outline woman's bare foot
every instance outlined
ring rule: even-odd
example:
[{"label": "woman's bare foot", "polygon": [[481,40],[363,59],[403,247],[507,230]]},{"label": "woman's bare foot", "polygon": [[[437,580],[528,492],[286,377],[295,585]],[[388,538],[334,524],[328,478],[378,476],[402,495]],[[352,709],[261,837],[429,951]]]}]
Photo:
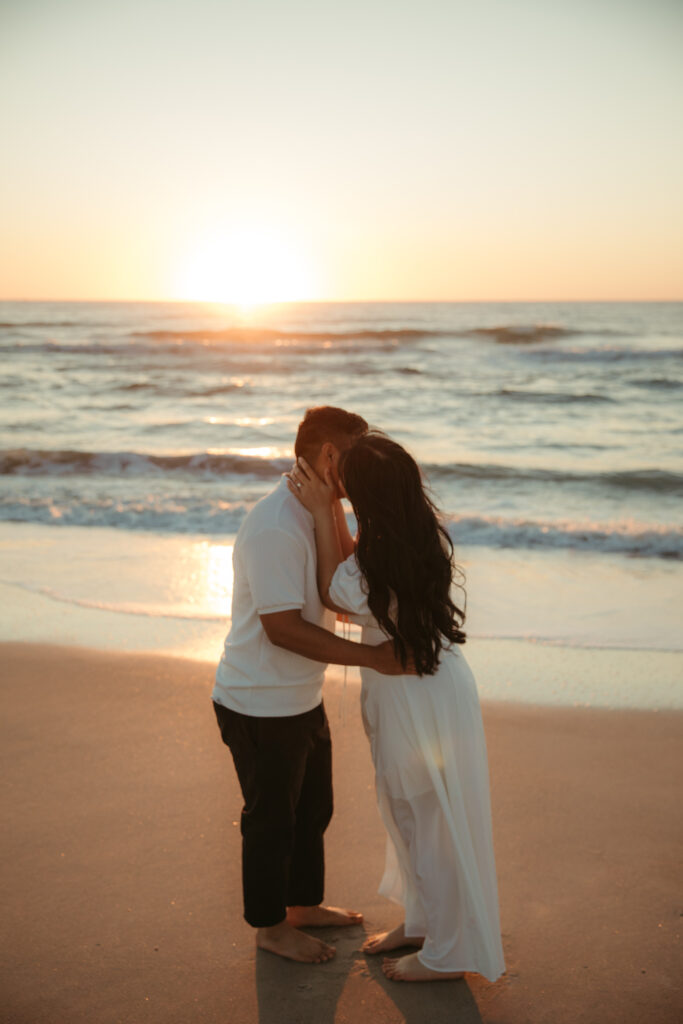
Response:
[{"label": "woman's bare foot", "polygon": [[363,914],[335,907],[328,907],[320,905],[310,907],[300,906],[288,907],[286,919],[289,924],[296,928],[303,927],[335,927],[357,925],[363,922]]},{"label": "woman's bare foot", "polygon": [[294,928],[286,919],[275,926],[257,929],[256,943],[259,948],[269,951],[285,958],[300,962],[311,963],[323,963],[329,961],[335,954],[335,948]]},{"label": "woman's bare foot", "polygon": [[416,954],[410,954],[397,959],[385,958],[382,969],[386,977],[396,981],[423,981],[456,980],[464,976],[462,972],[443,972],[435,971],[423,965]]},{"label": "woman's bare foot", "polygon": [[368,938],[361,947],[362,952],[373,955],[383,952],[387,952],[405,946],[412,946],[421,947],[424,941],[424,937],[406,937],[405,932],[405,923],[402,923],[391,931],[379,933]]}]

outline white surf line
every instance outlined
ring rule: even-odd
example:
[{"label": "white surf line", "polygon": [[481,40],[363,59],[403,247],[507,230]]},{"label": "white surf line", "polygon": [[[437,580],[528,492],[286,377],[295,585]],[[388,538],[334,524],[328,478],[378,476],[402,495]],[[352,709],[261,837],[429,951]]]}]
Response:
[{"label": "white surf line", "polygon": [[0,584],[42,596],[53,601],[97,611],[104,611],[116,614],[132,616],[216,624],[230,622],[230,616],[208,616],[174,613],[147,609],[141,606],[131,605],[117,605],[77,598],[71,598],[57,592],[48,587],[29,584],[20,581],[0,579]]}]

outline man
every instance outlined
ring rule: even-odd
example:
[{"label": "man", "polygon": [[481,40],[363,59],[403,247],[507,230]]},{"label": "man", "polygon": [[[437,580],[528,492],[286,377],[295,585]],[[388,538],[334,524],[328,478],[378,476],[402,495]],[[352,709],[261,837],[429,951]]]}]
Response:
[{"label": "man", "polygon": [[[257,946],[293,960],[320,964],[332,958],[335,948],[298,930],[302,927],[359,925],[363,915],[322,905],[324,881],[324,833],[333,812],[330,732],[321,696],[326,663],[367,666],[390,675],[404,672],[389,641],[376,647],[352,642],[334,635],[334,616],[320,601],[316,579],[316,554],[313,518],[290,493],[284,476],[275,490],[259,501],[243,522],[235,541],[232,624],[218,668],[212,697],[223,741],[230,748],[244,799],[241,821],[244,917],[256,931]],[[337,408],[325,406],[308,410],[298,429],[294,452],[339,489],[337,468],[340,454],[369,429],[364,418]],[[335,514],[345,556],[354,548],[339,501]]]}]

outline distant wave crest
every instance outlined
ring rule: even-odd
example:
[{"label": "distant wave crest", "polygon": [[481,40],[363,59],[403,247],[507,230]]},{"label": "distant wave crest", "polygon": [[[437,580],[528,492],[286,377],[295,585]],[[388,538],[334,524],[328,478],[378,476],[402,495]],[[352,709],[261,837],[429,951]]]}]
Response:
[{"label": "distant wave crest", "polygon": [[337,331],[293,330],[256,327],[229,327],[221,329],[191,330],[161,330],[132,332],[132,336],[167,341],[224,342],[252,343],[300,341],[317,342],[325,342],[366,340],[407,341],[415,340],[423,337],[449,335],[451,331],[440,329],[393,328],[343,330]]},{"label": "distant wave crest", "polygon": [[[34,321],[14,322],[4,321],[0,327],[11,332],[0,344],[3,350],[38,354],[42,352],[58,355],[111,356],[133,351],[154,356],[161,354],[190,359],[195,351],[272,352],[276,350],[293,355],[316,355],[354,350],[388,352],[432,339],[480,340],[506,346],[528,347],[540,356],[546,355],[560,359],[584,359],[657,358],[657,352],[621,347],[570,349],[552,343],[574,338],[624,337],[625,332],[605,327],[583,327],[541,322],[509,323],[487,326],[472,324],[359,327],[328,329],[231,325],[220,328],[213,327],[163,328],[127,332],[107,331],[106,325],[99,325],[97,329],[106,333],[99,339],[78,340],[67,336],[58,339],[32,336],[19,341],[12,334],[24,328],[50,328],[85,327],[82,323],[65,321],[43,322]],[[661,355],[676,355],[680,350],[663,348]]]},{"label": "distant wave crest", "polygon": [[80,321],[31,321],[0,321],[0,329],[24,328],[83,327],[87,325]]},{"label": "distant wave crest", "polygon": [[549,324],[535,324],[531,325],[505,325],[490,327],[480,327],[472,329],[468,334],[491,339],[500,344],[532,344],[550,340],[569,337],[576,334],[576,330]]},{"label": "distant wave crest", "polygon": [[683,360],[683,347],[669,347],[657,349],[643,349],[627,347],[606,346],[601,348],[584,349],[578,348],[542,348],[534,350],[533,357],[549,362],[566,363],[617,363],[626,362],[643,363],[658,362],[666,360],[678,361]]},{"label": "distant wave crest", "polygon": [[210,330],[162,330],[133,332],[132,336],[157,340],[175,341],[261,343],[268,342],[276,343],[299,342],[338,343],[348,341],[380,341],[397,343],[414,341],[426,338],[454,337],[459,338],[479,337],[492,340],[499,344],[525,345],[566,338],[582,334],[596,336],[615,333],[608,329],[602,328],[586,330],[545,323],[530,323],[526,324],[501,324],[487,327],[462,325],[440,326],[361,328],[354,329],[321,331],[306,329],[277,329],[258,327],[232,327]]},{"label": "distant wave crest", "polygon": [[[396,344],[430,338],[481,338],[501,344],[522,345],[535,344],[582,335],[596,336],[611,335],[616,333],[606,328],[584,329],[544,323],[504,324],[484,327],[473,325],[430,325],[406,327],[365,327],[319,330],[308,328],[282,328],[234,325],[221,328],[168,328],[148,330],[133,330],[123,337],[150,342],[166,342],[178,347],[185,343],[212,344],[284,345],[306,343],[339,345],[345,342],[381,342]],[[83,323],[67,321],[42,322],[38,321],[12,322],[0,322],[1,329],[85,327]],[[82,345],[51,341],[47,343],[51,351],[84,350]],[[110,337],[107,342],[90,346],[90,350],[106,352],[112,346]],[[40,350],[40,343],[24,343],[21,348]]]},{"label": "distant wave crest", "polygon": [[233,379],[229,381],[203,387],[184,385],[174,382],[165,382],[154,379],[149,380],[137,381],[119,385],[115,390],[130,392],[148,391],[158,395],[165,395],[169,397],[204,398],[243,391],[249,387],[244,379]]},{"label": "distant wave crest", "polygon": [[508,388],[501,388],[496,394],[501,397],[522,402],[545,404],[599,403],[610,403],[616,401],[609,396],[590,392],[584,393],[539,391]]}]

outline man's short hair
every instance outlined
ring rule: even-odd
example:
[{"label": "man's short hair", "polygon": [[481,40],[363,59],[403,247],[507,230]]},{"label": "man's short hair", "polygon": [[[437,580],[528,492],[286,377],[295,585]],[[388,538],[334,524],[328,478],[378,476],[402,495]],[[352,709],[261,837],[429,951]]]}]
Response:
[{"label": "man's short hair", "polygon": [[337,407],[320,406],[308,409],[298,428],[295,444],[295,457],[303,457],[311,464],[318,456],[324,442],[332,442],[338,449],[343,450],[368,431],[368,423],[360,416]]}]

